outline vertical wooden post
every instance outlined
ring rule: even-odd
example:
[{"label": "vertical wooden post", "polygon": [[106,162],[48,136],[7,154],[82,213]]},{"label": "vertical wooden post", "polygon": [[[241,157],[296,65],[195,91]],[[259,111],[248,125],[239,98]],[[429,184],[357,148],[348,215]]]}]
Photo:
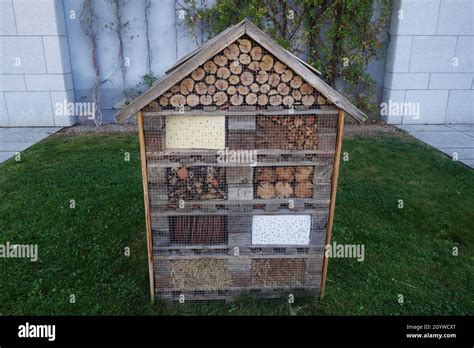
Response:
[{"label": "vertical wooden post", "polygon": [[[334,217],[336,196],[339,171],[340,163],[340,159],[343,137],[343,133],[345,113],[340,108],[338,118],[338,129],[333,171],[332,179],[331,192],[331,197],[329,215],[328,223],[326,240],[325,244],[327,247],[331,243],[333,223]],[[328,264],[329,260],[325,252],[324,257],[322,276],[321,283],[320,299],[324,298],[324,293],[325,289]]]},{"label": "vertical wooden post", "polygon": [[148,263],[149,272],[150,290],[151,301],[154,302],[155,294],[154,273],[153,250],[152,236],[151,221],[149,200],[148,189],[147,166],[146,154],[144,129],[143,124],[143,118],[142,111],[139,111],[137,115],[138,122],[138,126],[140,149],[141,165],[143,186],[144,196],[145,212],[146,230],[147,241]]}]

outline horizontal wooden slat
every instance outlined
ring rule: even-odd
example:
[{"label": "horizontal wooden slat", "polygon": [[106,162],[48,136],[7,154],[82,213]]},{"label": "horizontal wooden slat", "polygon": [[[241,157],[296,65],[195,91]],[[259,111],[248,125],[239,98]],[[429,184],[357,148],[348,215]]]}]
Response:
[{"label": "horizontal wooden slat", "polygon": [[173,116],[171,115],[177,116],[181,115],[192,116],[198,116],[202,115],[211,116],[209,115],[218,116],[242,116],[249,115],[247,116],[272,115],[283,115],[287,116],[310,115],[338,115],[339,108],[329,108],[325,109],[297,110],[290,111],[289,109],[285,110],[243,110],[239,111],[223,110],[217,110],[212,112],[201,110],[190,110],[185,112],[172,110],[153,111],[143,112],[143,116]]},{"label": "horizontal wooden slat", "polygon": [[286,209],[280,209],[277,211],[270,212],[263,209],[254,209],[250,211],[242,211],[220,210],[214,211],[212,212],[201,210],[196,209],[191,211],[190,210],[184,211],[175,210],[165,211],[159,211],[152,212],[152,219],[157,218],[161,216],[181,216],[204,215],[322,215],[327,214],[327,209],[322,210],[318,211],[313,209],[305,209],[297,211]]}]

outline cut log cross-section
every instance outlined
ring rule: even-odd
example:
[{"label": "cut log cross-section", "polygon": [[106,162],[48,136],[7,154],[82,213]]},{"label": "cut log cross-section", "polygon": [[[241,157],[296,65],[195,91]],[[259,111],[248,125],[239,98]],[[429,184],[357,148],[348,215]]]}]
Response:
[{"label": "cut log cross-section", "polygon": [[232,61],[237,59],[240,53],[239,48],[236,43],[232,43],[224,50],[224,54],[229,60],[233,60]]},{"label": "cut log cross-section", "polygon": [[257,103],[257,99],[258,99],[256,94],[255,93],[251,93],[246,96],[245,100],[248,105],[253,105]]},{"label": "cut log cross-section", "polygon": [[268,73],[266,71],[260,70],[256,78],[257,82],[261,84],[265,83],[267,82],[269,77],[268,78]]},{"label": "cut log cross-section", "polygon": [[268,96],[266,94],[262,94],[258,96],[258,105],[263,106],[267,105],[268,103]]},{"label": "cut log cross-section", "polygon": [[283,106],[291,108],[295,105],[309,107],[328,104],[325,97],[315,91],[314,87],[305,81],[291,68],[258,45],[246,38],[240,38],[235,41],[196,68],[186,77],[174,85],[154,101],[157,108],[189,106],[193,108],[199,105],[210,105],[225,106],[224,104],[235,106],[245,105],[249,106],[258,105],[258,109],[272,106],[278,109]]},{"label": "cut log cross-section", "polygon": [[209,95],[202,95],[200,98],[200,103],[203,105],[207,105],[205,106],[212,104],[213,98]]},{"label": "cut log cross-section", "polygon": [[243,73],[242,73],[240,78],[242,83],[244,86],[248,86],[252,84],[254,82],[254,78],[252,74],[249,72],[245,72]]},{"label": "cut log cross-section", "polygon": [[227,89],[229,84],[228,83],[227,81],[221,79],[216,81],[215,86],[216,88],[222,91]]},{"label": "cut log cross-section", "polygon": [[235,94],[231,96],[230,100],[232,105],[237,106],[242,104],[244,99],[243,96],[242,96],[238,94]]},{"label": "cut log cross-section", "polygon": [[242,53],[248,53],[251,51],[252,47],[252,43],[247,39],[241,39],[237,41],[240,43],[239,44],[239,48]]},{"label": "cut log cross-section", "polygon": [[231,75],[228,80],[230,84],[235,85],[239,84],[240,83],[240,79],[238,75]]},{"label": "cut log cross-section", "polygon": [[194,94],[189,94],[186,98],[186,103],[191,107],[193,107],[199,104],[200,99],[199,96],[198,96]]},{"label": "cut log cross-section", "polygon": [[212,61],[207,61],[204,65],[204,69],[207,73],[211,74],[215,74],[217,70],[217,68],[216,64]]},{"label": "cut log cross-section", "polygon": [[260,69],[267,71],[271,70],[273,68],[273,64],[274,60],[273,60],[272,56],[268,55],[264,55],[260,64]]},{"label": "cut log cross-section", "polygon": [[218,106],[220,106],[226,103],[228,99],[227,94],[224,92],[218,92],[214,94],[213,99],[214,103]]},{"label": "cut log cross-section", "polygon": [[206,94],[208,89],[207,84],[203,82],[198,82],[195,87],[195,92],[200,95]]},{"label": "cut log cross-section", "polygon": [[274,69],[276,73],[281,74],[285,72],[287,68],[286,67],[284,64],[278,61],[274,65]]},{"label": "cut log cross-section", "polygon": [[242,66],[238,60],[234,60],[230,65],[230,71],[234,74],[238,75],[242,73]]},{"label": "cut log cross-section", "polygon": [[256,61],[252,61],[248,66],[248,69],[252,71],[259,71],[260,67],[260,63]]},{"label": "cut log cross-section", "polygon": [[194,87],[194,80],[190,78],[185,78],[180,84],[180,92],[182,95],[186,95],[192,92]]},{"label": "cut log cross-section", "polygon": [[184,106],[186,101],[186,99],[183,95],[179,94],[176,94],[170,98],[170,103],[173,107],[177,107]]},{"label": "cut log cross-section", "polygon": [[250,53],[251,57],[253,61],[259,61],[261,60],[263,55],[262,49],[260,46],[257,46],[253,47]]},{"label": "cut log cross-section", "polygon": [[211,85],[215,83],[216,79],[215,75],[207,75],[205,79],[206,83],[209,85]]},{"label": "cut log cross-section", "polygon": [[159,104],[163,107],[164,107],[168,106],[169,102],[169,98],[165,96],[161,96],[159,100]]},{"label": "cut log cross-section", "polygon": [[288,69],[284,71],[281,76],[281,80],[284,82],[288,82],[292,80],[294,75],[293,76],[293,72],[289,69]]},{"label": "cut log cross-section", "polygon": [[221,79],[227,79],[231,74],[230,70],[228,68],[224,67],[220,67],[217,71],[216,76]]},{"label": "cut log cross-section", "polygon": [[228,61],[228,59],[223,55],[216,55],[213,60],[216,65],[221,67],[226,65]]},{"label": "cut log cross-section", "polygon": [[195,81],[199,81],[203,79],[206,73],[204,69],[202,68],[197,68],[196,71],[195,69],[191,75],[191,78]]},{"label": "cut log cross-section", "polygon": [[248,65],[251,61],[251,60],[250,56],[244,53],[239,56],[239,62],[244,65]]}]

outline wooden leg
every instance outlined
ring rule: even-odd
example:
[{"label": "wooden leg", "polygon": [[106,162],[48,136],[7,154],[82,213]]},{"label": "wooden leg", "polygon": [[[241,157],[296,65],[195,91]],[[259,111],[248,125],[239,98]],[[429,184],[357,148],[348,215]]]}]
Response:
[{"label": "wooden leg", "polygon": [[141,165],[144,196],[145,211],[146,227],[147,245],[148,257],[149,277],[150,283],[150,291],[151,301],[154,302],[155,294],[153,253],[152,248],[153,245],[152,240],[151,219],[150,212],[150,208],[148,190],[147,165],[145,145],[145,139],[143,123],[143,116],[140,110],[137,115],[138,121],[138,125],[140,148]]},{"label": "wooden leg", "polygon": [[[336,146],[336,151],[334,161],[334,166],[332,179],[331,192],[331,198],[329,215],[327,231],[326,241],[325,245],[328,246],[331,242],[334,216],[337,187],[339,171],[340,163],[340,159],[343,137],[344,119],[345,115],[344,111],[340,110],[338,117],[338,130]],[[324,297],[328,265],[328,258],[325,253],[324,258],[322,276],[321,283],[320,300]]]}]

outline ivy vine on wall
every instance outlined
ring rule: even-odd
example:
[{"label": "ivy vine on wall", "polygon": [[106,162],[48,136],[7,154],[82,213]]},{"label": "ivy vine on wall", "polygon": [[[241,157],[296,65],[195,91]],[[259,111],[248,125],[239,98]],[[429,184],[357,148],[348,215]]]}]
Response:
[{"label": "ivy vine on wall", "polygon": [[352,97],[356,104],[370,115],[377,113],[376,96],[376,81],[366,72],[370,62],[382,58],[387,38],[387,28],[393,4],[393,0],[216,0],[211,4],[205,0],[176,0],[178,11],[185,11],[186,16],[182,16],[191,32],[206,31],[201,35],[211,38],[228,27],[237,23],[247,17],[255,24],[265,31],[284,47],[302,56],[313,66],[321,72],[328,83]]},{"label": "ivy vine on wall", "polygon": [[100,109],[100,98],[102,85],[110,80],[110,78],[102,78],[98,55],[98,37],[101,31],[110,30],[114,32],[118,42],[117,60],[118,64],[116,70],[110,75],[114,75],[117,71],[121,72],[124,102],[127,103],[137,97],[146,89],[150,87],[155,82],[157,78],[151,69],[152,61],[152,55],[150,43],[149,21],[151,0],[143,0],[144,18],[146,46],[146,61],[147,71],[141,78],[140,82],[134,87],[126,88],[127,60],[125,56],[125,49],[124,40],[128,39],[132,40],[134,36],[127,36],[126,32],[130,24],[129,20],[123,22],[122,17],[125,5],[127,5],[127,0],[109,0],[111,7],[110,17],[115,20],[99,26],[99,19],[95,10],[95,2],[92,0],[84,0],[82,4],[81,16],[80,17],[82,30],[89,40],[91,48],[92,65],[95,73],[95,80],[91,88],[91,97],[92,101],[95,106],[95,112],[92,118],[97,126],[102,122],[102,117]]}]

